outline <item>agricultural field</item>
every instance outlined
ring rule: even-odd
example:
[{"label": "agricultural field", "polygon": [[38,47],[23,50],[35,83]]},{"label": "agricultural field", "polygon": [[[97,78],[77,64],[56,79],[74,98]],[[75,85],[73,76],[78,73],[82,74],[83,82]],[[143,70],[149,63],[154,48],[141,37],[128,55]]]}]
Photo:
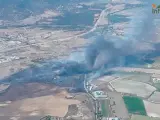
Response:
[{"label": "agricultural field", "polygon": [[108,109],[109,105],[108,100],[104,100],[106,99],[102,100],[101,101],[101,108],[103,117],[108,117],[109,115],[109,107]]},{"label": "agricultural field", "polygon": [[[141,82],[149,84],[152,84],[152,76],[150,74],[144,73],[136,73],[130,72],[132,73],[126,72],[119,72],[115,74],[114,77],[117,78],[117,77],[119,78],[115,80],[117,80],[120,79],[118,80],[124,81],[130,81]],[[114,81],[113,79],[112,81]]]},{"label": "agricultural field", "polygon": [[133,114],[146,115],[147,115],[144,105],[143,100],[137,97],[125,96],[123,98],[127,108],[129,112],[129,113]]},{"label": "agricultural field", "polygon": [[122,78],[122,80],[130,80],[142,82],[149,83],[151,82],[151,75],[146,73],[135,73],[123,72],[119,72],[114,76],[118,75],[117,76]]},{"label": "agricultural field", "polygon": [[153,117],[159,117],[160,119],[160,104],[156,104],[145,100],[142,102],[144,102],[145,108],[148,116]]},{"label": "agricultural field", "polygon": [[117,118],[122,118],[122,120],[128,120],[129,118],[129,116],[128,111],[124,102],[122,94],[115,92],[108,92],[108,96],[110,101],[109,102],[111,106],[110,105],[110,109],[112,113],[112,117],[115,116],[119,117]]},{"label": "agricultural field", "polygon": [[156,90],[160,91],[160,83],[154,83],[154,86],[158,89]]},{"label": "agricultural field", "polygon": [[141,82],[134,81],[130,80],[126,81],[127,80],[116,80],[109,83],[113,86],[112,87],[118,92],[127,93],[135,95],[142,97],[144,97],[144,98],[148,96],[154,91],[156,90],[156,88],[148,84]]},{"label": "agricultural field", "polygon": [[151,83],[151,75],[143,73],[138,73],[140,74],[136,74],[128,78],[129,80],[141,82],[147,83]]},{"label": "agricultural field", "polygon": [[154,92],[153,96],[152,94],[151,96],[148,100],[155,103],[160,103],[160,92],[156,92],[158,91]]},{"label": "agricultural field", "polygon": [[138,115],[132,115],[131,120],[160,120],[160,118],[155,118],[146,116]]}]

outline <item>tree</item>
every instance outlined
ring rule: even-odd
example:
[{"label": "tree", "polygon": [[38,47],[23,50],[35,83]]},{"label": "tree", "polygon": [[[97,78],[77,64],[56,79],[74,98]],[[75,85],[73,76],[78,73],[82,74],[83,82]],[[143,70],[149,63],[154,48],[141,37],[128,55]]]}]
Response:
[{"label": "tree", "polygon": [[50,115],[46,116],[40,119],[41,120],[52,120],[52,116],[48,116]]}]

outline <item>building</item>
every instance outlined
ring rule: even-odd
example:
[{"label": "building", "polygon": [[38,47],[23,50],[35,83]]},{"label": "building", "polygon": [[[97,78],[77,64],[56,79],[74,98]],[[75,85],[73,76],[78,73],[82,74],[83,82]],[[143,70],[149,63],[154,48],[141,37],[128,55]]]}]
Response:
[{"label": "building", "polygon": [[95,91],[91,93],[94,94],[92,95],[96,98],[107,98],[107,94],[102,91]]},{"label": "building", "polygon": [[68,95],[64,97],[67,99],[73,99],[74,97],[75,96]]},{"label": "building", "polygon": [[115,118],[109,117],[111,118],[107,118],[107,120],[120,120],[120,119],[116,117]]}]

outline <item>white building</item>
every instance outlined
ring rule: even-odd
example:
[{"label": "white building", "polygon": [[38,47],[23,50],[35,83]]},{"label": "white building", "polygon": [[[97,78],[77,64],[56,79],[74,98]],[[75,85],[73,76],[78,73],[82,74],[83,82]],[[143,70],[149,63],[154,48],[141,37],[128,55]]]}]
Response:
[{"label": "white building", "polygon": [[111,118],[107,118],[107,120],[121,120],[119,118],[115,117],[109,117]]}]

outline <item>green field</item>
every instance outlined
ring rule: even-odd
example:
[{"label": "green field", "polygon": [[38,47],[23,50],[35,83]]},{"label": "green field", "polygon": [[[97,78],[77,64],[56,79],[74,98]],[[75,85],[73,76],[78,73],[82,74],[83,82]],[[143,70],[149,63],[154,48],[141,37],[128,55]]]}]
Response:
[{"label": "green field", "polygon": [[123,98],[127,108],[129,112],[129,113],[133,114],[146,115],[147,115],[144,105],[143,100],[137,97],[128,96],[124,96]]},{"label": "green field", "polygon": [[160,93],[160,83],[154,83],[154,85],[157,89]]},{"label": "green field", "polygon": [[109,110],[108,106],[109,107],[108,101],[106,100],[102,100],[101,103],[101,108],[103,117],[108,117],[109,113],[108,108]]}]

